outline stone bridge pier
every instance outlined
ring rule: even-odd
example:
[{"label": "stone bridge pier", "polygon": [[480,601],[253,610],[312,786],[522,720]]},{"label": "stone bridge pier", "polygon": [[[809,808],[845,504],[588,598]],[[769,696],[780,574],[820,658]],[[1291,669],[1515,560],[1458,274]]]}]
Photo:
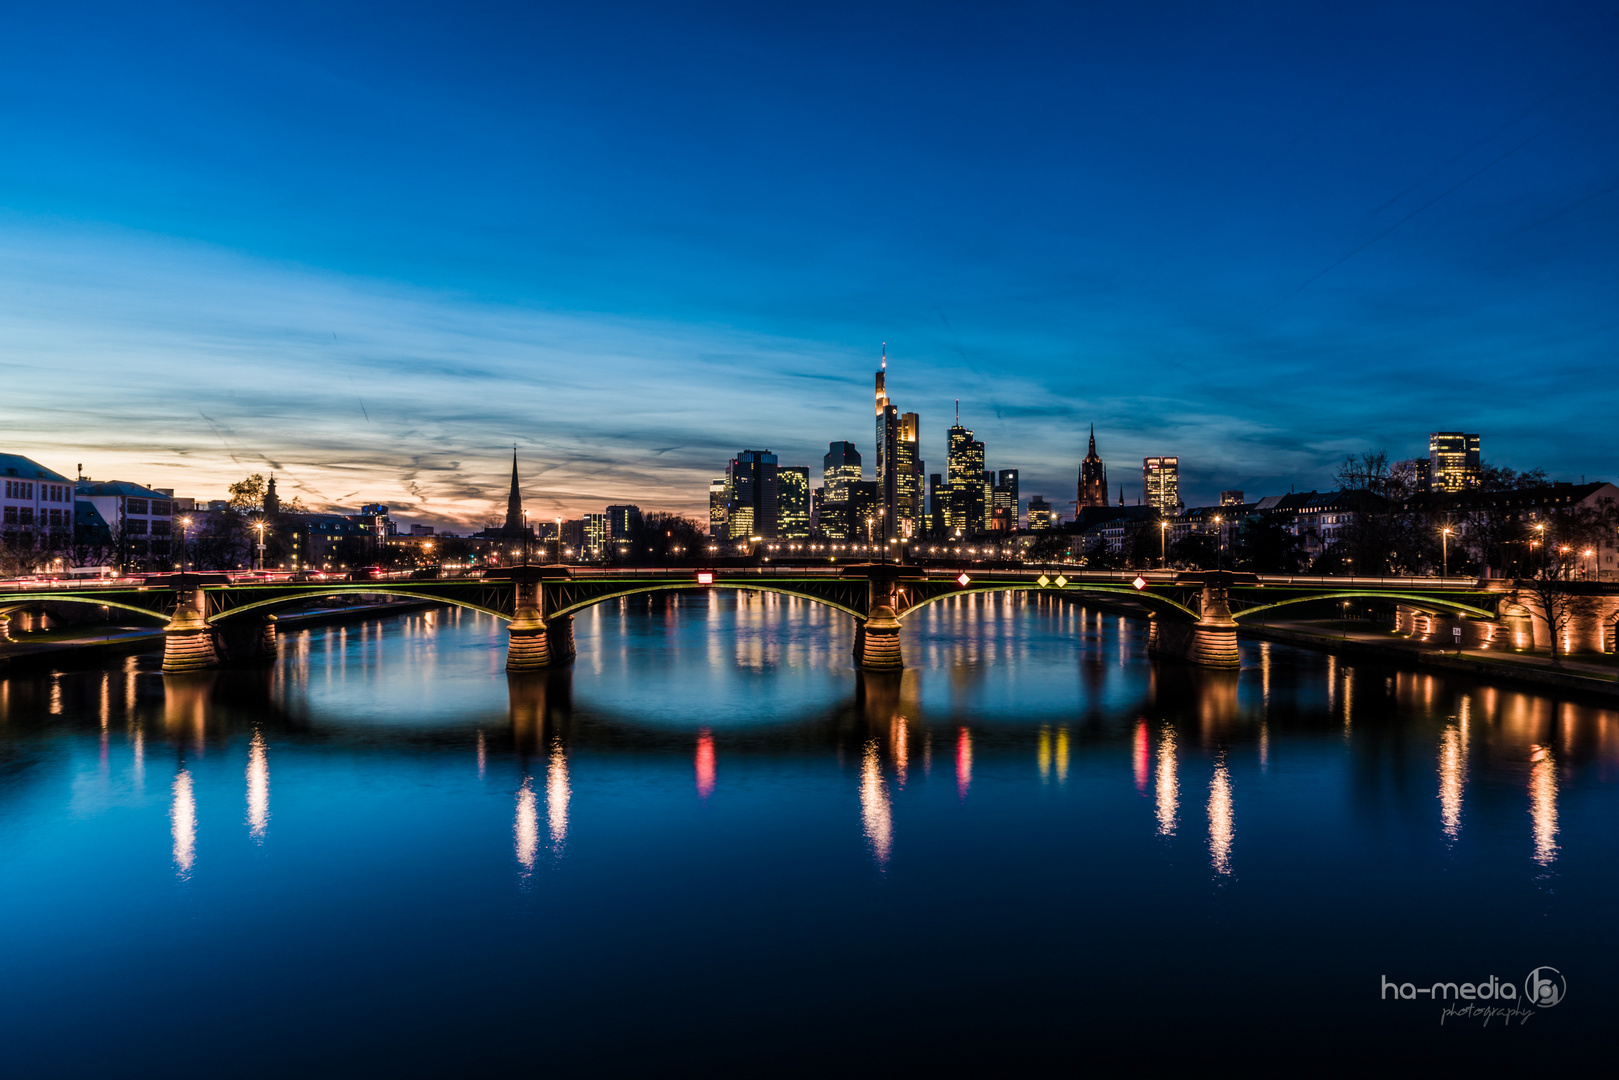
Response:
[{"label": "stone bridge pier", "polygon": [[908,605],[903,579],[907,576],[901,567],[877,564],[866,567],[867,576],[866,619],[857,619],[853,654],[857,668],[874,671],[895,671],[903,668],[898,615]]},{"label": "stone bridge pier", "polygon": [[1218,668],[1237,668],[1239,664],[1236,623],[1231,614],[1227,593],[1232,574],[1224,571],[1211,571],[1204,574],[1200,605],[1200,618],[1194,623],[1154,616],[1150,630],[1148,649],[1150,655],[1187,661],[1202,666]]},{"label": "stone bridge pier", "polygon": [[166,674],[216,667],[220,661],[213,625],[207,621],[207,594],[197,585],[186,582],[182,579],[177,586],[177,607],[165,629],[164,661],[162,669]]}]

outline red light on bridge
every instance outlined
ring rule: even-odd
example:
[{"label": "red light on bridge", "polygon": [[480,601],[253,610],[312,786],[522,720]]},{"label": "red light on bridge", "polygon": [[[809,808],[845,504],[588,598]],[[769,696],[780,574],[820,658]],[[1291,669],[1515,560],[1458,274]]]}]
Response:
[{"label": "red light on bridge", "polygon": [[697,572],[697,582],[700,584],[712,584],[714,579],[714,574],[711,572]]},{"label": "red light on bridge", "polygon": [[1143,578],[1139,576],[1132,582],[1133,587],[1139,591],[1145,588],[1148,583]]}]

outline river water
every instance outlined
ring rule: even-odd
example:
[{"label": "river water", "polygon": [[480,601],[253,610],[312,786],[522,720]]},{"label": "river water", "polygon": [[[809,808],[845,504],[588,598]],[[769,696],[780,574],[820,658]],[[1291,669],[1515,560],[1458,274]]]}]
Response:
[{"label": "river water", "polygon": [[[519,1068],[555,1073],[1073,1072],[1094,1064],[1290,1063],[1301,1071],[1344,1062],[1571,1063],[1603,1049],[1614,1005],[1619,884],[1619,710],[1269,644],[1245,643],[1240,673],[1148,661],[1143,622],[1031,597],[958,597],[906,621],[904,675],[866,678],[851,668],[848,617],[786,597],[723,593],[642,597],[580,614],[577,662],[559,673],[507,680],[503,624],[475,613],[439,610],[285,633],[276,665],[165,679],[152,656],[0,680],[0,1020],[7,1075],[463,1075]],[[1412,990],[1451,981],[1492,987],[1467,1016]],[[1555,1006],[1526,1001],[1526,983],[1567,993]]]}]

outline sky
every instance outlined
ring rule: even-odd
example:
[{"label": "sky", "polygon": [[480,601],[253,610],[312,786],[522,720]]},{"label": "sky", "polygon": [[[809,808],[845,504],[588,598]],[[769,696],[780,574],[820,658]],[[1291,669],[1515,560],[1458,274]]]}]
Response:
[{"label": "sky", "polygon": [[1142,456],[1179,454],[1186,504],[1330,486],[1336,462],[1361,449],[1423,457],[1430,430],[1480,432],[1485,460],[1573,480],[1619,474],[1619,3],[672,4],[350,3],[0,5],[0,445],[64,473],[136,481],[206,500],[253,471],[316,508],[387,502],[398,520],[476,526],[502,513],[514,445],[533,517],[576,516],[619,501],[706,517],[707,484],[740,449],[767,449],[817,475],[829,440],[853,440],[872,468],[872,374],[886,342],[890,397],[921,417],[926,470],[940,472],[955,400],[995,469],[1020,468],[1023,494],[1070,504],[1090,423],[1116,493],[1138,500]]}]

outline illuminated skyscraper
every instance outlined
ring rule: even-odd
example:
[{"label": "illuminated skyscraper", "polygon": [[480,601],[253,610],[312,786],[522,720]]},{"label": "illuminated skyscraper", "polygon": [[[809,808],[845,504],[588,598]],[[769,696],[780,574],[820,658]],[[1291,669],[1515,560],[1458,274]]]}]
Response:
[{"label": "illuminated skyscraper", "polygon": [[810,534],[809,469],[805,467],[783,467],[778,469],[778,519],[777,536],[787,539],[808,539]]},{"label": "illuminated skyscraper", "polygon": [[1081,508],[1089,506],[1100,507],[1107,505],[1108,496],[1105,465],[1097,453],[1093,424],[1090,434],[1088,451],[1080,466],[1077,495],[1077,506]]},{"label": "illuminated skyscraper", "polygon": [[997,480],[993,487],[989,526],[992,531],[1015,531],[1019,525],[1020,508],[1018,470],[1014,469],[1007,469],[998,471]]},{"label": "illuminated skyscraper", "polygon": [[834,441],[829,444],[829,451],[823,459],[824,502],[845,502],[848,497],[847,483],[862,481],[862,459],[854,444],[846,441]]},{"label": "illuminated skyscraper", "polygon": [[984,485],[984,443],[973,440],[973,432],[960,425],[958,404],[957,421],[947,432],[947,501],[945,509],[945,526],[948,533],[969,536],[984,530],[986,513]]},{"label": "illuminated skyscraper", "polygon": [[582,545],[585,549],[586,557],[592,560],[599,560],[605,556],[610,538],[610,528],[607,514],[586,514],[584,518],[584,536]]},{"label": "illuminated skyscraper", "polygon": [[1429,481],[1431,490],[1445,492],[1461,491],[1478,486],[1481,478],[1480,435],[1460,432],[1435,432],[1430,434]]},{"label": "illuminated skyscraper", "polygon": [[768,539],[777,536],[778,494],[778,459],[772,451],[745,450],[729,463],[728,474],[727,532],[732,541],[756,537]]},{"label": "illuminated skyscraper", "polygon": [[728,495],[727,477],[721,476],[711,480],[709,489],[710,539],[722,540],[728,538],[726,526],[726,511]]},{"label": "illuminated skyscraper", "polygon": [[1178,513],[1179,496],[1178,491],[1178,456],[1145,457],[1143,469],[1144,502],[1157,508],[1162,517],[1171,517]]},{"label": "illuminated skyscraper", "polygon": [[925,532],[924,474],[925,462],[920,458],[919,415],[914,413],[906,413],[901,415],[897,451],[897,476],[898,535],[902,538],[918,536]]},{"label": "illuminated skyscraper", "polygon": [[1056,520],[1051,506],[1040,496],[1036,495],[1031,497],[1028,508],[1028,527],[1030,531],[1045,531],[1053,528]]}]

